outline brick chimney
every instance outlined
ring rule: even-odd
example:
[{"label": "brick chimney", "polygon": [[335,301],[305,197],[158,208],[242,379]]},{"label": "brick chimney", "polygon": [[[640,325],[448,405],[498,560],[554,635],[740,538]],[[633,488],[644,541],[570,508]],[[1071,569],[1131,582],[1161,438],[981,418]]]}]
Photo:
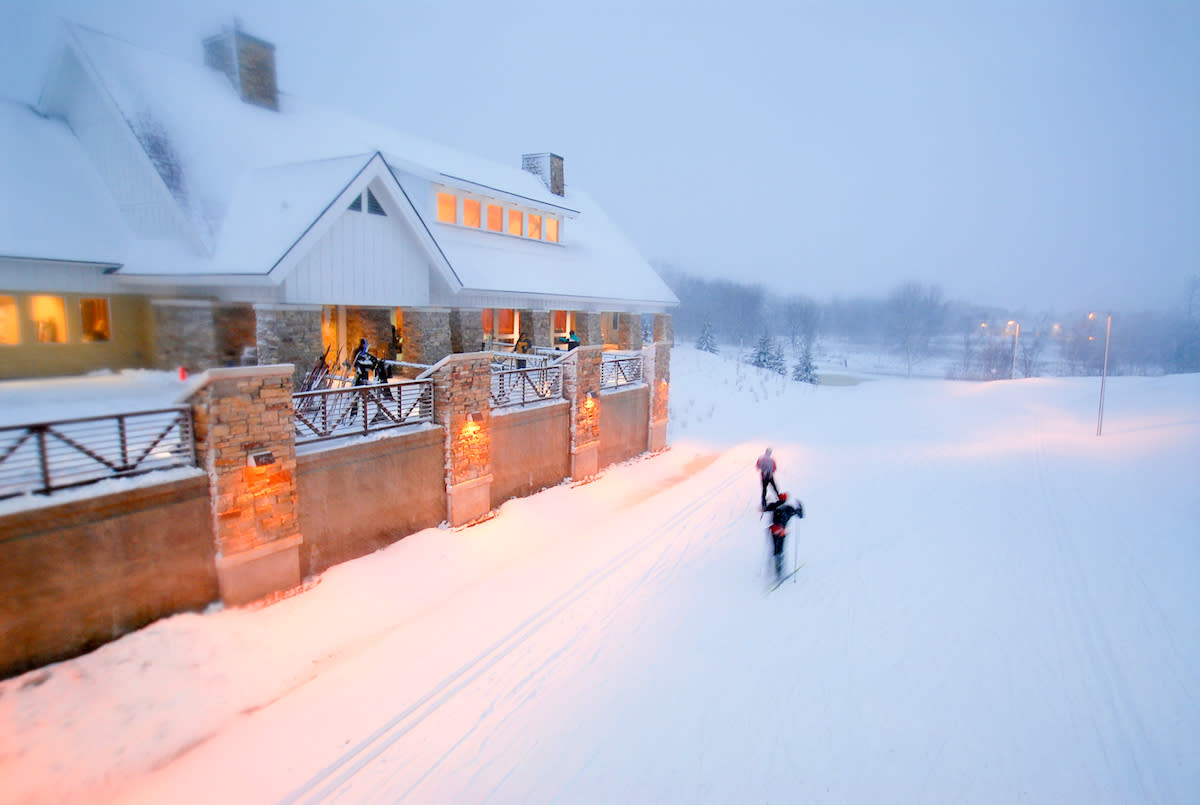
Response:
[{"label": "brick chimney", "polygon": [[552,193],[559,196],[565,196],[565,188],[563,164],[563,158],[553,153],[540,153],[536,154],[523,154],[522,159],[522,169],[537,175]]},{"label": "brick chimney", "polygon": [[278,94],[276,78],[274,45],[270,43],[247,34],[240,29],[240,23],[236,20],[233,28],[224,28],[221,33],[203,40],[205,65],[227,74],[243,101],[278,111]]}]

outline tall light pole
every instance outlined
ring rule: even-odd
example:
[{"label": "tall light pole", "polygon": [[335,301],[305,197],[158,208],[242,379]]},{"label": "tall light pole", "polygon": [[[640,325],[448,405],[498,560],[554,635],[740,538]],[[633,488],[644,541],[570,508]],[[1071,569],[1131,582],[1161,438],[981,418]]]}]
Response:
[{"label": "tall light pole", "polygon": [[1111,312],[1107,316],[1106,326],[1105,347],[1099,405],[1096,435],[1099,437],[1102,432],[1102,427],[1105,387],[1109,354],[1109,348],[1111,329]]},{"label": "tall light pole", "polygon": [[1015,379],[1015,372],[1017,356],[1017,348],[1020,330],[1020,323],[1016,321],[1010,320],[1008,323],[1009,327],[1015,325],[1012,364],[1010,371],[1010,379]]}]

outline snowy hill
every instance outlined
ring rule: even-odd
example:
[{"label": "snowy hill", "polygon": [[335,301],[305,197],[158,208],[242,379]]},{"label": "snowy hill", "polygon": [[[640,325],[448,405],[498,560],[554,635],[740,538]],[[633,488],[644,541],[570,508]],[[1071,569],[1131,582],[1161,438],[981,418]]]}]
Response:
[{"label": "snowy hill", "polygon": [[[488,522],[463,530],[432,529],[327,572],[305,592],[267,607],[173,616],[78,659],[0,682],[0,802],[722,802],[1188,802],[1200,791],[1200,541],[1200,376],[1108,379],[1104,436],[1095,437],[1098,379],[1042,379],[982,384],[884,378],[847,386],[805,386],[682,346],[673,352],[671,450],[607,470],[598,481],[509,502]],[[781,486],[805,503],[807,518],[792,524],[788,560],[805,562],[796,580],[765,596],[767,550],[752,462],[768,443],[776,449]]]}]

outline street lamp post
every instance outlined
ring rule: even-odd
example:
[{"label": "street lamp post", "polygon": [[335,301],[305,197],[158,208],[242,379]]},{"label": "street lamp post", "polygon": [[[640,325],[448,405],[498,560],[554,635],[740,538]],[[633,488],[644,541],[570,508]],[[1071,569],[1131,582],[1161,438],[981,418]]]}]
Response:
[{"label": "street lamp post", "polygon": [[1105,347],[1100,394],[1096,435],[1099,437],[1102,432],[1103,409],[1104,405],[1105,386],[1109,356],[1109,348],[1111,329],[1111,312],[1107,316],[1106,326]]},{"label": "street lamp post", "polygon": [[1015,372],[1017,356],[1017,347],[1019,339],[1020,327],[1020,322],[1010,320],[1008,323],[1010,326],[1015,325],[1013,350],[1012,359],[1012,365],[1010,371],[1010,379],[1015,379]]}]

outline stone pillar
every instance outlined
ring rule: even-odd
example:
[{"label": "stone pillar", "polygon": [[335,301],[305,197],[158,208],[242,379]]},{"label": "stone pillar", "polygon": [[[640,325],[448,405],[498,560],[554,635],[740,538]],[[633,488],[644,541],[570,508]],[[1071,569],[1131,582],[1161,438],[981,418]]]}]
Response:
[{"label": "stone pillar", "polygon": [[481,314],[480,309],[455,309],[450,312],[449,320],[451,349],[456,353],[480,352],[482,348],[483,334]]},{"label": "stone pillar", "polygon": [[596,475],[599,469],[600,427],[599,404],[599,394],[601,382],[602,345],[581,346],[570,352],[568,358],[562,362],[564,395],[571,404],[571,477],[576,480],[582,480]]},{"label": "stone pillar", "polygon": [[667,428],[669,420],[670,348],[670,342],[658,342],[643,348],[643,369],[644,377],[650,388],[649,401],[649,431],[648,448],[649,452],[657,452],[667,447]]},{"label": "stone pillar", "polygon": [[[257,330],[255,309],[249,304],[217,304],[213,310],[217,356],[221,366],[257,365]],[[254,357],[248,364],[242,359]]]},{"label": "stone pillar", "polygon": [[203,385],[192,398],[198,457],[208,475],[216,551],[217,576],[222,601],[229,606],[243,605],[273,593],[297,587],[300,582],[299,546],[302,540],[298,518],[291,365],[211,369]]},{"label": "stone pillar", "polygon": [[640,350],[642,346],[642,333],[641,318],[639,314],[629,313],[618,313],[618,348],[622,350]]},{"label": "stone pillar", "polygon": [[219,360],[213,302],[205,300],[182,300],[153,300],[152,305],[155,334],[152,345],[154,366],[159,369],[173,370],[181,366],[191,373],[218,366]]},{"label": "stone pillar", "polygon": [[653,323],[653,341],[656,343],[666,343],[674,346],[673,317],[669,314],[654,314]]},{"label": "stone pillar", "polygon": [[403,309],[403,356],[405,361],[420,364],[433,365],[452,353],[450,319],[450,311],[446,309]]},{"label": "stone pillar", "polygon": [[372,356],[394,360],[391,348],[392,338],[390,308],[375,308],[345,307],[346,335],[347,341],[344,352],[348,356],[353,355],[358,346],[360,339],[366,338]]},{"label": "stone pillar", "polygon": [[581,346],[592,345],[604,346],[604,340],[602,330],[602,314],[591,312],[575,311],[575,330],[580,339]]},{"label": "stone pillar", "polygon": [[553,347],[553,326],[552,311],[519,310],[519,329],[521,333],[528,333],[533,346]]},{"label": "stone pillar", "polygon": [[452,526],[459,526],[481,518],[490,511],[491,487],[492,478],[490,457],[491,415],[490,397],[491,379],[490,356],[476,352],[449,356],[441,361],[433,372],[435,418],[445,431],[447,522]]},{"label": "stone pillar", "polygon": [[259,364],[266,366],[293,364],[292,388],[298,388],[307,372],[312,368],[323,353],[321,325],[321,308],[317,306],[296,306],[261,304],[254,307],[256,322],[256,334]]}]

